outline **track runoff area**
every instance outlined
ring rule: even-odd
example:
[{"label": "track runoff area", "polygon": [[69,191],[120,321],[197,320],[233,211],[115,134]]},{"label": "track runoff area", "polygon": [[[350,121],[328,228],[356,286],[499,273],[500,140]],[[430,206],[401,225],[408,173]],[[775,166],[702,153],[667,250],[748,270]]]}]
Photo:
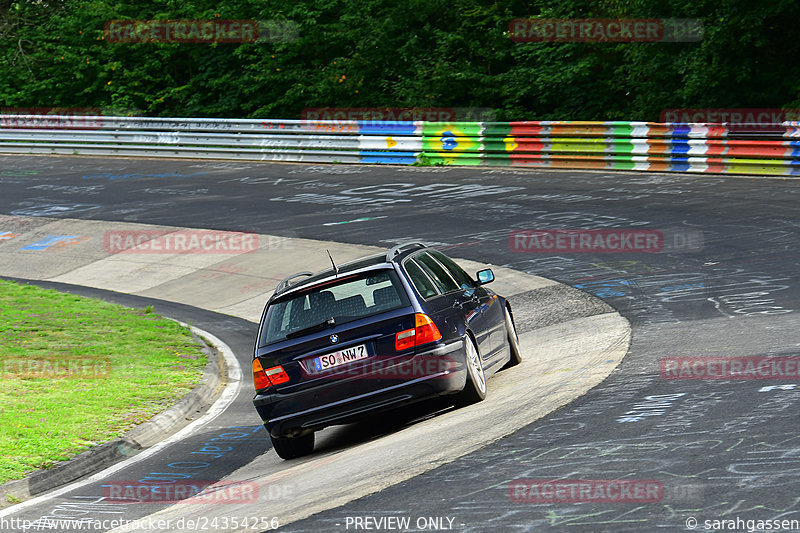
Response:
[{"label": "track runoff area", "polygon": [[[183,516],[276,517],[283,531],[422,530],[483,531],[514,528],[561,531],[637,531],[653,527],[684,530],[797,529],[798,507],[795,488],[800,472],[796,457],[797,359],[798,183],[792,180],[636,173],[554,172],[502,169],[327,166],[4,156],[2,213],[27,220],[62,219],[231,231],[386,248],[399,241],[419,239],[446,248],[449,255],[559,281],[518,295],[514,306],[536,308],[537,302],[561,302],[523,320],[520,329],[537,336],[540,362],[552,358],[554,373],[569,367],[559,352],[571,339],[546,337],[551,327],[579,317],[594,318],[610,307],[631,322],[632,336],[625,358],[603,382],[559,409],[477,449],[447,457],[448,413],[421,413],[333,430],[326,448],[302,462],[275,463],[243,392],[232,405],[231,417],[218,416],[208,427],[125,475],[138,479],[176,464],[215,438],[229,448],[206,478],[269,483],[257,502],[196,505],[146,506],[103,504],[101,492],[74,493],[19,514],[35,518],[78,508],[84,517],[124,516],[178,519]],[[252,349],[252,322],[207,310],[194,301],[183,313],[227,343],[240,358]],[[387,448],[407,462],[439,451],[435,467],[406,478],[402,466],[382,469],[362,458]],[[519,402],[510,401],[492,411],[469,417],[468,433],[480,433],[487,426],[520,416]],[[178,286],[128,285],[136,297],[169,299]],[[282,521],[287,504],[307,497],[320,505]],[[358,472],[366,470],[388,480],[375,490],[360,491]],[[57,261],[43,249],[37,266]],[[164,302],[165,314],[183,314]],[[404,440],[422,430],[425,439]],[[325,477],[336,470],[336,487]],[[27,268],[31,278],[40,266]]]}]

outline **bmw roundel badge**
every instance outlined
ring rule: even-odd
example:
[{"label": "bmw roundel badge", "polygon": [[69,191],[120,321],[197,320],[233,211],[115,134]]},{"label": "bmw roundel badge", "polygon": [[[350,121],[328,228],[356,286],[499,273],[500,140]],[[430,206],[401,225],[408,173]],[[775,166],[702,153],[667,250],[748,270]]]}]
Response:
[{"label": "bmw roundel badge", "polygon": [[339,338],[338,335],[334,334],[330,336],[329,339],[332,344],[335,344],[339,342]]}]

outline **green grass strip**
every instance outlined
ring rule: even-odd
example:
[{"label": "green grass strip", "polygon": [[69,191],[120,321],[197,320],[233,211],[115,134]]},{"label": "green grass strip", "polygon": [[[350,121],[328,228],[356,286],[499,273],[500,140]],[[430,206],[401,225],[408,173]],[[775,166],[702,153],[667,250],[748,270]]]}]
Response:
[{"label": "green grass strip", "polygon": [[22,477],[33,470],[50,467],[95,445],[115,438],[173,404],[199,382],[207,359],[187,328],[153,313],[151,309],[136,310],[97,300],[0,280],[0,483]]}]

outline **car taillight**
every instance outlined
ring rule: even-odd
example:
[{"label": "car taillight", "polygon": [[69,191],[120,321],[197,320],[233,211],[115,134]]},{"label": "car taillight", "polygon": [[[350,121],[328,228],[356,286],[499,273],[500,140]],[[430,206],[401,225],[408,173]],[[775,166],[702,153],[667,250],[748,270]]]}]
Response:
[{"label": "car taillight", "polygon": [[266,370],[265,372],[270,382],[274,385],[278,385],[289,381],[290,379],[288,375],[281,366],[277,366]]},{"label": "car taillight", "polygon": [[253,378],[254,385],[256,390],[262,389],[271,386],[270,381],[259,360],[258,358],[254,359],[252,364]]},{"label": "car taillight", "polygon": [[439,340],[443,337],[442,336],[437,327],[427,315],[419,313],[415,315],[416,329],[416,345],[420,345]]},{"label": "car taillight", "polygon": [[402,331],[396,334],[395,343],[395,347],[398,352],[415,346],[419,346],[434,341],[440,340],[442,337],[437,327],[427,315],[422,313],[415,313],[415,328]]},{"label": "car taillight", "polygon": [[290,379],[281,366],[277,366],[266,370],[264,370],[258,358],[253,360],[253,380],[256,391],[273,385],[278,385],[289,381]]},{"label": "car taillight", "polygon": [[416,334],[416,329],[410,329],[408,330],[402,331],[396,334],[395,345],[396,351],[401,351],[415,346]]}]

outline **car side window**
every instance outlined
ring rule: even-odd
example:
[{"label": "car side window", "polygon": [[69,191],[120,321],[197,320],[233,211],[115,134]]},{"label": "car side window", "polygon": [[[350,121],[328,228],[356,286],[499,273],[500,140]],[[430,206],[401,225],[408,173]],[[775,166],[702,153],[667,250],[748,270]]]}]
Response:
[{"label": "car side window", "polygon": [[441,292],[446,293],[460,289],[458,285],[440,264],[432,257],[424,252],[414,257],[414,260],[418,262],[423,269],[431,278]]},{"label": "car side window", "polygon": [[441,263],[448,271],[456,282],[460,285],[462,289],[469,289],[475,287],[475,283],[469,275],[456,263],[452,259],[437,251],[431,250],[429,253]]},{"label": "car side window", "polygon": [[403,265],[412,283],[422,298],[426,299],[434,296],[438,293],[436,289],[429,278],[427,277],[418,264],[411,260],[406,260]]}]

